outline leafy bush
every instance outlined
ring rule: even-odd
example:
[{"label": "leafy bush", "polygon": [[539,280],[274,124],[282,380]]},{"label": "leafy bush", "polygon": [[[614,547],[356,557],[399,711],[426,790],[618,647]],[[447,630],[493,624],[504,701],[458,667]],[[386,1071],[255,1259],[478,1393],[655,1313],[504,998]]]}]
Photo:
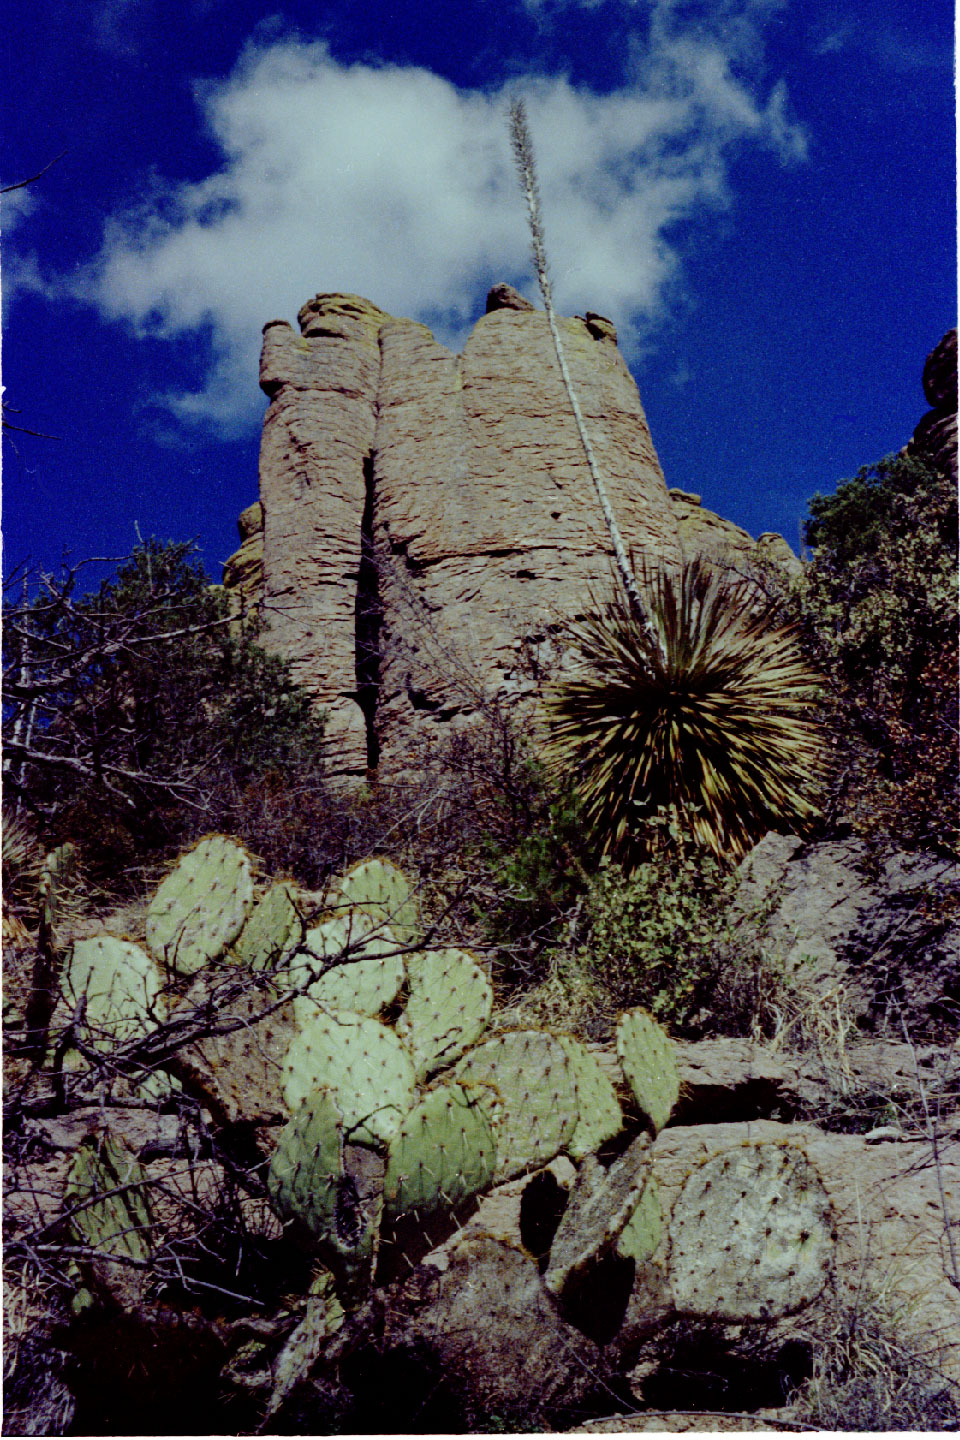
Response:
[{"label": "leafy bush", "polygon": [[69,835],[85,843],[87,862],[114,876],[145,851],[228,820],[244,787],[271,770],[320,782],[323,726],[312,712],[309,696],[294,683],[286,664],[257,645],[252,629],[233,620],[224,592],[211,586],[190,545],[151,540],[142,546],[93,592],[77,594],[83,567],[75,566],[57,578],[43,576],[37,595],[6,605],[3,643],[5,686],[4,731],[9,792],[38,819],[48,844]]},{"label": "leafy bush", "polygon": [[663,850],[628,873],[619,863],[605,859],[587,888],[583,910],[589,930],[579,958],[618,1007],[643,1005],[673,1030],[688,1036],[749,1033],[767,1028],[772,1003],[783,983],[781,975],[750,941],[731,908],[737,881],[712,855],[679,846]]},{"label": "leafy bush", "polygon": [[554,773],[572,782],[583,800],[583,814],[605,852],[629,866],[645,858],[651,833],[647,821],[663,810],[673,814],[685,835],[717,856],[738,858],[768,830],[782,825],[805,829],[817,814],[815,798],[824,776],[824,751],[811,708],[817,677],[804,659],[794,629],[780,620],[780,603],[767,600],[751,582],[723,574],[694,559],[677,575],[668,570],[642,577],[654,629],[640,620],[624,594],[572,629],[580,668],[548,689],[545,705],[550,732],[546,751]]},{"label": "leafy bush", "polygon": [[571,796],[553,798],[545,788],[528,813],[530,829],[507,848],[490,836],[485,847],[489,859],[493,904],[484,914],[486,938],[498,947],[501,981],[529,983],[543,977],[542,956],[559,942],[562,928],[568,922],[588,883],[586,866],[590,863],[589,851],[584,848],[583,824],[577,800]]},{"label": "leafy bush", "polygon": [[956,853],[960,839],[957,823],[958,643],[957,581],[957,496],[953,482],[918,458],[898,454],[862,470],[830,496],[817,495],[811,502],[806,536],[815,553],[800,594],[814,655],[831,686],[830,725],[836,764],[833,811],[850,814],[861,832],[910,846],[932,846]]}]

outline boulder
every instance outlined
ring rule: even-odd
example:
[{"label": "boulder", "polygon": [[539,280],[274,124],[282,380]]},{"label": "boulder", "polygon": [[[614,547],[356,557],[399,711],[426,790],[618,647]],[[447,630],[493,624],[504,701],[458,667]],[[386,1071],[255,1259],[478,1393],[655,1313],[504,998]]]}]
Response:
[{"label": "boulder", "polygon": [[903,1020],[914,1038],[934,1038],[955,1022],[960,1009],[960,927],[955,914],[960,893],[960,863],[934,855],[896,853],[877,859],[865,841],[852,837],[807,844],[795,836],[768,834],[741,863],[737,901],[745,933],[750,932],[780,964],[815,996],[839,995],[849,1014],[863,1027],[903,1038]]}]

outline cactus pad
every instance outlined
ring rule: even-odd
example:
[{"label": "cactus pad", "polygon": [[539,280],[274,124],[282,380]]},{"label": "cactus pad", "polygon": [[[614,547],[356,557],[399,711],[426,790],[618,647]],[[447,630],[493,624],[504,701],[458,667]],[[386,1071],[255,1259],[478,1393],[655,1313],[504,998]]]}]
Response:
[{"label": "cactus pad", "polygon": [[818,1174],[799,1148],[767,1142],[731,1148],[703,1163],[691,1174],[675,1204],[670,1223],[670,1272],[678,1311],[733,1321],[779,1317],[793,1312],[814,1300],[827,1282],[832,1250],[830,1204]]},{"label": "cactus pad", "polygon": [[493,996],[489,981],[474,958],[464,950],[445,948],[407,956],[410,993],[404,1012],[397,1023],[397,1031],[413,1054],[418,1080],[423,1078],[459,1057],[482,1033],[491,1018]]},{"label": "cactus pad", "polygon": [[651,1168],[648,1137],[644,1135],[637,1138],[619,1159],[606,1169],[591,1155],[585,1159],[572,1190],[551,1247],[549,1263],[543,1281],[550,1292],[559,1296],[571,1280],[614,1249],[639,1202]]},{"label": "cactus pad", "polygon": [[346,1298],[364,1289],[370,1278],[376,1256],[382,1200],[383,1161],[361,1147],[344,1145],[342,1118],[334,1097],[327,1091],[318,1091],[308,1096],[281,1133],[268,1173],[268,1188],[278,1213],[287,1218],[296,1218],[308,1228],[324,1260],[330,1265]]},{"label": "cactus pad", "polygon": [[427,1092],[413,1110],[406,1115],[390,1147],[385,1179],[385,1218],[391,1220],[415,1210],[425,1221],[438,1211],[451,1211],[491,1183],[496,1166],[496,1148],[491,1128],[481,1106],[477,1090],[457,1084],[443,1084]]},{"label": "cactus pad", "polygon": [[289,1047],[283,1065],[283,1090],[285,1102],[292,1115],[312,1091],[330,1090],[341,1113],[346,1137],[362,1143],[388,1143],[399,1127],[402,1117],[414,1104],[415,1082],[413,1062],[405,1047],[392,1032],[375,1020],[350,1013],[318,1011],[301,1029]]},{"label": "cactus pad", "polygon": [[662,1129],[668,1119],[679,1094],[679,1077],[673,1044],[661,1025],[641,1008],[623,1013],[617,1026],[617,1053],[625,1076],[643,1113],[649,1121],[655,1133]]},{"label": "cactus pad", "polygon": [[484,1102],[492,1120],[498,1153],[497,1181],[505,1180],[545,1164],[567,1146],[577,1124],[576,1090],[571,1064],[557,1038],[543,1031],[519,1030],[501,1033],[470,1051],[458,1063],[453,1073],[460,1082],[488,1087],[488,1096]]},{"label": "cactus pad", "polygon": [[266,1419],[275,1414],[299,1383],[307,1379],[328,1340],[342,1327],[345,1315],[335,1290],[334,1277],[329,1270],[322,1269],[311,1284],[306,1301],[303,1319],[289,1335],[278,1355],[273,1367],[272,1384]]},{"label": "cactus pad", "polygon": [[270,888],[257,905],[234,944],[233,951],[239,962],[253,971],[262,971],[280,966],[294,949],[301,937],[301,921],[288,883],[278,881]]},{"label": "cactus pad", "polygon": [[384,1211],[378,1279],[383,1284],[405,1276],[426,1253],[449,1237],[478,1193],[491,1183],[496,1170],[496,1145],[483,1102],[485,1090],[449,1082],[427,1092],[403,1122],[390,1147],[384,1182]]},{"label": "cactus pad", "polygon": [[654,1176],[650,1174],[637,1205],[619,1239],[617,1249],[620,1255],[633,1259],[638,1266],[646,1263],[655,1253],[659,1247],[663,1232],[662,1210],[658,1185]]},{"label": "cactus pad", "polygon": [[65,1206],[69,1209],[80,1206],[70,1218],[70,1227],[79,1242],[91,1247],[101,1254],[123,1256],[139,1261],[147,1260],[151,1253],[151,1217],[144,1186],[146,1174],[133,1154],[109,1138],[84,1142],[78,1150],[69,1173],[64,1193]]},{"label": "cactus pad", "polygon": [[419,904],[416,887],[396,865],[381,857],[375,857],[357,863],[348,870],[338,884],[335,897],[336,901],[361,907],[382,922],[386,923],[403,946],[415,945],[420,937],[420,923]]},{"label": "cactus pad", "polygon": [[594,1152],[606,1141],[619,1133],[623,1125],[622,1111],[613,1085],[595,1057],[581,1042],[569,1036],[557,1037],[571,1064],[577,1095],[577,1125],[567,1146],[568,1154],[577,1161]]},{"label": "cactus pad", "polygon": [[[335,964],[307,987],[304,995],[325,1008],[376,1016],[396,999],[405,979],[403,960],[397,952],[399,942],[381,921],[357,908],[343,913],[330,916],[307,933],[305,943],[307,954],[297,956],[291,968],[291,977],[295,983],[306,977],[305,966],[336,959],[347,950],[343,963]],[[298,1021],[310,1014],[309,1004],[301,1006],[298,996]]]},{"label": "cactus pad", "polygon": [[129,1039],[149,1029],[161,1018],[158,1004],[163,978],[157,962],[138,945],[109,935],[102,935],[75,942],[66,975],[66,991],[74,1002],[86,996],[86,1021],[94,1044],[101,1049]]},{"label": "cactus pad", "polygon": [[253,885],[249,858],[241,846],[224,836],[214,835],[201,841],[181,858],[160,886],[148,909],[146,935],[148,947],[159,958],[182,975],[193,975],[238,937],[253,903]]}]

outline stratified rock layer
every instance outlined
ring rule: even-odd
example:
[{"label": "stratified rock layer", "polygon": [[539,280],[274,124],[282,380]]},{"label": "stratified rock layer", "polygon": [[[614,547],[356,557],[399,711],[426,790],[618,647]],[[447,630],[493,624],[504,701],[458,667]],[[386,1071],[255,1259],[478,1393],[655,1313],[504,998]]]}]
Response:
[{"label": "stratified rock layer", "polygon": [[[356,774],[379,762],[398,766],[491,700],[523,692],[520,655],[609,586],[611,547],[552,347],[546,318],[507,286],[496,286],[460,357],[448,352],[423,325],[391,317],[358,296],[318,295],[300,311],[300,337],[285,322],[270,322],[264,333],[260,383],[271,399],[262,437],[260,493],[263,510],[263,599],[270,640],[327,711],[332,770]],[[560,321],[568,362],[627,549],[674,564],[681,555],[677,528],[636,386],[619,352],[612,324],[593,314]]]}]

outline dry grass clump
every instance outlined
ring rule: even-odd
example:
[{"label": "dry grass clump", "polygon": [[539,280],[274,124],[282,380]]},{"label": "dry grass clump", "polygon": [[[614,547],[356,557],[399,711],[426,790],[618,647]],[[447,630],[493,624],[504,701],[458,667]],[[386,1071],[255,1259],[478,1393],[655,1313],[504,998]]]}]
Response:
[{"label": "dry grass clump", "polygon": [[893,1288],[874,1283],[864,1283],[851,1303],[836,1302],[819,1315],[811,1378],[794,1394],[789,1414],[801,1424],[823,1431],[911,1431],[954,1430],[960,1428],[960,1384],[942,1371],[937,1339],[912,1327],[909,1311],[897,1299]]}]

